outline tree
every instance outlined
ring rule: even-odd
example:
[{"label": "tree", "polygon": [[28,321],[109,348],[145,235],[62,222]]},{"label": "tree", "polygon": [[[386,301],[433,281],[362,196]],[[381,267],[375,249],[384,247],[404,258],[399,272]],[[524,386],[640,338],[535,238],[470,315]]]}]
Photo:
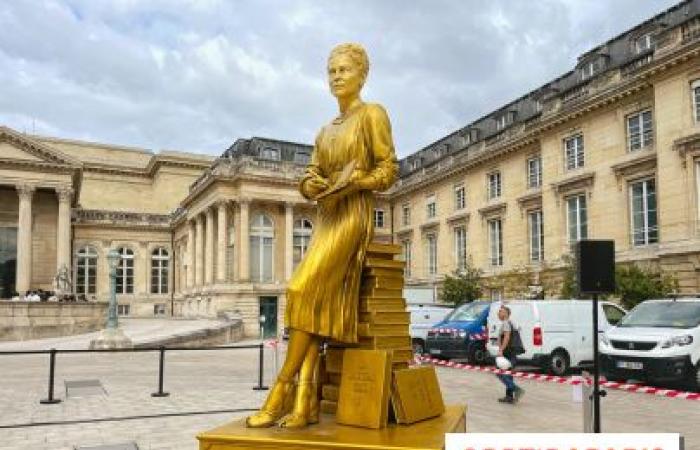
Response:
[{"label": "tree", "polygon": [[481,281],[482,271],[472,265],[471,261],[467,261],[464,270],[457,270],[451,275],[446,275],[443,284],[439,297],[441,302],[458,306],[464,303],[468,303],[480,298],[482,294]]},{"label": "tree", "polygon": [[576,280],[575,269],[573,266],[573,258],[569,255],[564,255],[562,258],[564,265],[563,270],[564,270],[560,294],[560,298],[565,299],[572,299],[577,298],[579,294]]},{"label": "tree", "polygon": [[615,272],[616,282],[616,293],[620,298],[621,302],[626,308],[630,309],[646,299],[666,297],[678,288],[678,281],[672,275],[659,272],[649,268],[642,268],[633,264],[631,265],[618,265]]}]

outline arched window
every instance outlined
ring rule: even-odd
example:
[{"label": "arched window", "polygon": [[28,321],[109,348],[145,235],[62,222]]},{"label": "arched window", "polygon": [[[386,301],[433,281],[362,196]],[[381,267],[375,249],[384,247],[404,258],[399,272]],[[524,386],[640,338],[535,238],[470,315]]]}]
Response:
[{"label": "arched window", "polygon": [[96,294],[96,286],[97,266],[98,254],[94,247],[90,246],[84,246],[77,251],[76,258],[75,289],[77,294]]},{"label": "arched window", "polygon": [[274,228],[273,224],[269,217],[263,214],[258,214],[251,220],[250,227],[250,276],[252,281],[272,281],[273,275]]},{"label": "arched window", "polygon": [[308,218],[299,218],[294,221],[293,236],[293,261],[295,268],[304,256],[308,248],[311,239],[313,224]]},{"label": "arched window", "polygon": [[124,247],[119,247],[117,251],[120,257],[116,273],[116,294],[133,294],[134,276],[134,254],[131,249]]},{"label": "arched window", "polygon": [[151,294],[168,294],[169,266],[169,254],[167,250],[161,247],[154,249],[151,255]]}]

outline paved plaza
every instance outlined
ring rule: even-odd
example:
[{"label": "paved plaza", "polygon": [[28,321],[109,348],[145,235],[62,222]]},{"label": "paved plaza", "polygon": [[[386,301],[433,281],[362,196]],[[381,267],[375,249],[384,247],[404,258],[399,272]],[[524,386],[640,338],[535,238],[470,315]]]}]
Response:
[{"label": "paved plaza", "polygon": [[[196,449],[195,434],[246,414],[235,410],[253,408],[260,404],[265,393],[252,390],[257,381],[257,349],[208,351],[175,351],[167,353],[165,388],[172,395],[164,398],[154,398],[149,395],[157,389],[158,358],[156,353],[112,354],[58,354],[55,394],[64,401],[55,405],[40,405],[39,400],[46,397],[48,365],[47,355],[0,356],[0,400],[0,449],[67,450],[77,447],[136,442],[140,449]],[[578,432],[582,430],[581,405],[573,402],[572,387],[533,381],[521,381],[528,393],[516,407],[496,403],[503,390],[493,375],[445,368],[438,368],[442,388],[447,403],[462,402],[468,405],[467,429],[474,432]],[[697,426],[699,402],[612,391],[603,401],[603,431],[618,432],[680,432],[686,436],[686,448],[700,448],[700,431]],[[99,380],[104,390],[79,389],[66,397],[65,382]],[[268,349],[265,360],[268,369],[274,366],[274,355]],[[272,381],[272,371],[267,370],[266,383]]]}]

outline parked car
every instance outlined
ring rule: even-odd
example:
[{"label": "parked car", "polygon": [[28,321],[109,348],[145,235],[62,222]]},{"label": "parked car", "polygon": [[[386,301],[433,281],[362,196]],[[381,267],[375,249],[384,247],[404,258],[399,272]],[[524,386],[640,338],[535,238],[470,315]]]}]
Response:
[{"label": "parked car", "polygon": [[414,353],[421,355],[425,350],[425,343],[428,331],[434,324],[439,322],[453,310],[452,306],[435,304],[422,304],[409,304],[406,311],[410,312],[410,332]]},{"label": "parked car", "polygon": [[639,304],[614,327],[608,330],[601,338],[600,350],[602,371],[610,380],[624,380],[631,379],[654,382],[677,381],[684,383],[689,389],[700,390],[700,298],[684,299],[649,300]]},{"label": "parked car", "polygon": [[[511,309],[511,321],[518,330],[526,353],[518,356],[519,361],[536,365],[555,375],[565,375],[571,368],[592,364],[593,360],[592,300],[524,300],[504,303]],[[599,302],[599,329],[601,333],[617,323],[627,313],[624,309],[611,302]],[[497,334],[500,321],[497,316],[498,306],[494,304],[490,311],[487,323],[489,335],[488,352],[495,357],[498,351]]]},{"label": "parked car", "polygon": [[428,331],[425,349],[431,356],[448,359],[466,359],[473,364],[483,364],[488,356],[486,349],[486,326],[490,303],[486,301],[476,301],[459,306],[440,322],[436,324]]}]

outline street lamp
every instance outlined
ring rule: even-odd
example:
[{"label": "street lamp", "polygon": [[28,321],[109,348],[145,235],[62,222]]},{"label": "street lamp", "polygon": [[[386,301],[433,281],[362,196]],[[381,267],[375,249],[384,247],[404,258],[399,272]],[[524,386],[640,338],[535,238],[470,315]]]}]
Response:
[{"label": "street lamp", "polygon": [[107,258],[109,267],[110,289],[110,293],[107,323],[107,329],[117,329],[118,327],[117,300],[116,302],[116,272],[120,259],[119,253],[116,250],[112,249],[108,253]]},{"label": "street lamp", "polygon": [[129,348],[133,347],[133,343],[118,326],[117,302],[116,297],[116,287],[117,269],[122,256],[115,250],[111,249],[107,255],[107,260],[109,268],[110,288],[110,292],[109,303],[107,313],[107,321],[106,328],[102,330],[99,336],[91,341],[90,346],[91,349],[108,349]]}]

